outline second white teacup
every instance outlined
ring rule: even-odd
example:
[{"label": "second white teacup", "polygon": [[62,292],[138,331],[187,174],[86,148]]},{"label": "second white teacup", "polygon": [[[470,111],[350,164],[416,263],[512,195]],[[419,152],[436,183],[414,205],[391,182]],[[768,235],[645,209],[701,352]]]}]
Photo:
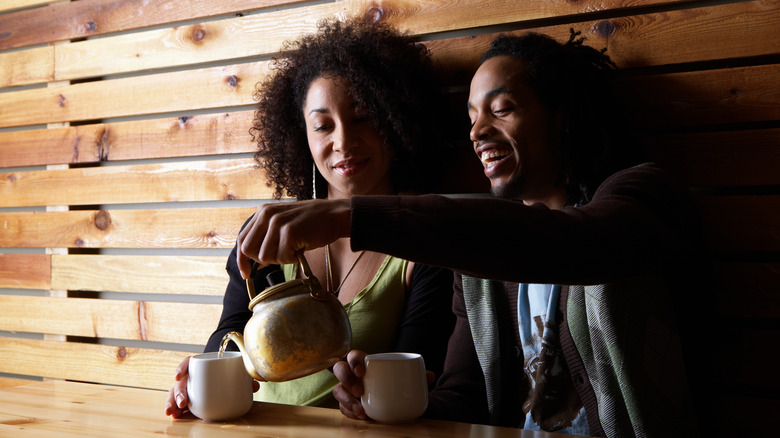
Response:
[{"label": "second white teacup", "polygon": [[245,414],[251,409],[253,401],[252,379],[245,370],[241,353],[237,352],[224,352],[223,357],[219,358],[217,352],[194,355],[189,360],[187,390],[189,401],[189,409],[195,416],[208,421],[221,421],[235,419]]},{"label": "second white teacup", "polygon": [[365,361],[366,372],[363,379],[364,393],[361,399],[361,404],[369,417],[379,422],[386,423],[394,423],[408,421],[415,419],[422,415],[427,407],[428,399],[428,388],[424,360],[421,355],[413,353],[380,353],[366,356]]}]

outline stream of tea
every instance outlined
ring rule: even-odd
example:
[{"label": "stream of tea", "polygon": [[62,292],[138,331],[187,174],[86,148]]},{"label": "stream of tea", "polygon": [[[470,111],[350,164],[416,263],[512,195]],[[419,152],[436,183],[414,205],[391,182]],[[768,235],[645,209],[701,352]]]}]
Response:
[{"label": "stream of tea", "polygon": [[221,341],[220,346],[218,353],[218,358],[222,358],[226,349],[227,345],[230,340],[229,336],[226,334]]}]

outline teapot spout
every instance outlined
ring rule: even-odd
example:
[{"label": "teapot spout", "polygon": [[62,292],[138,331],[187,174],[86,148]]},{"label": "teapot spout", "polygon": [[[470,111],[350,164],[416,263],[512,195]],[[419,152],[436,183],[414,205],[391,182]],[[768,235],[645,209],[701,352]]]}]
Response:
[{"label": "teapot spout", "polygon": [[241,333],[235,331],[231,331],[224,336],[222,340],[222,345],[225,346],[228,340],[232,340],[238,347],[241,353],[245,368],[248,374],[254,379],[260,381],[267,381],[259,375],[256,371],[254,366],[251,361],[247,352],[244,345],[243,336]]}]

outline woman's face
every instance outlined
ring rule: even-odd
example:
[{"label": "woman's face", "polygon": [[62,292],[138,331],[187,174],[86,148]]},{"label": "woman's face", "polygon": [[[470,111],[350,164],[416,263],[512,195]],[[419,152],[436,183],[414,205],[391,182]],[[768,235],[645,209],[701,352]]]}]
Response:
[{"label": "woman's face", "polygon": [[341,78],[320,77],[311,82],[303,107],[309,146],[316,166],[328,183],[328,198],[332,199],[363,195],[392,194],[390,171],[392,153],[378,133],[365,116],[357,111],[354,99],[349,95],[347,86]]}]

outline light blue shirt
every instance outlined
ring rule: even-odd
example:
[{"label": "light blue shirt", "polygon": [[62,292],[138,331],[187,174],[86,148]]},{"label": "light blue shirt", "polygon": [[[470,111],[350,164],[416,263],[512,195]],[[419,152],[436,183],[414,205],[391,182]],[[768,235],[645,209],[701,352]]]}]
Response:
[{"label": "light blue shirt", "polygon": [[[524,358],[524,370],[530,381],[530,395],[535,392],[538,384],[537,379],[552,380],[557,377],[571,380],[570,375],[560,376],[565,370],[559,365],[564,363],[558,334],[557,307],[560,297],[561,285],[529,284],[521,283],[518,287],[517,311],[519,332]],[[584,408],[580,406],[579,412],[563,412],[550,416],[555,424],[555,429],[551,430],[548,424],[547,430],[577,435],[590,435]],[[542,430],[540,425],[533,418],[531,410],[525,414],[525,429],[534,430]],[[551,363],[543,364],[543,360],[549,360],[551,354],[555,356]],[[538,372],[542,364],[545,368],[541,376]],[[547,357],[541,356],[544,348]],[[572,384],[570,390],[575,390]]]}]

